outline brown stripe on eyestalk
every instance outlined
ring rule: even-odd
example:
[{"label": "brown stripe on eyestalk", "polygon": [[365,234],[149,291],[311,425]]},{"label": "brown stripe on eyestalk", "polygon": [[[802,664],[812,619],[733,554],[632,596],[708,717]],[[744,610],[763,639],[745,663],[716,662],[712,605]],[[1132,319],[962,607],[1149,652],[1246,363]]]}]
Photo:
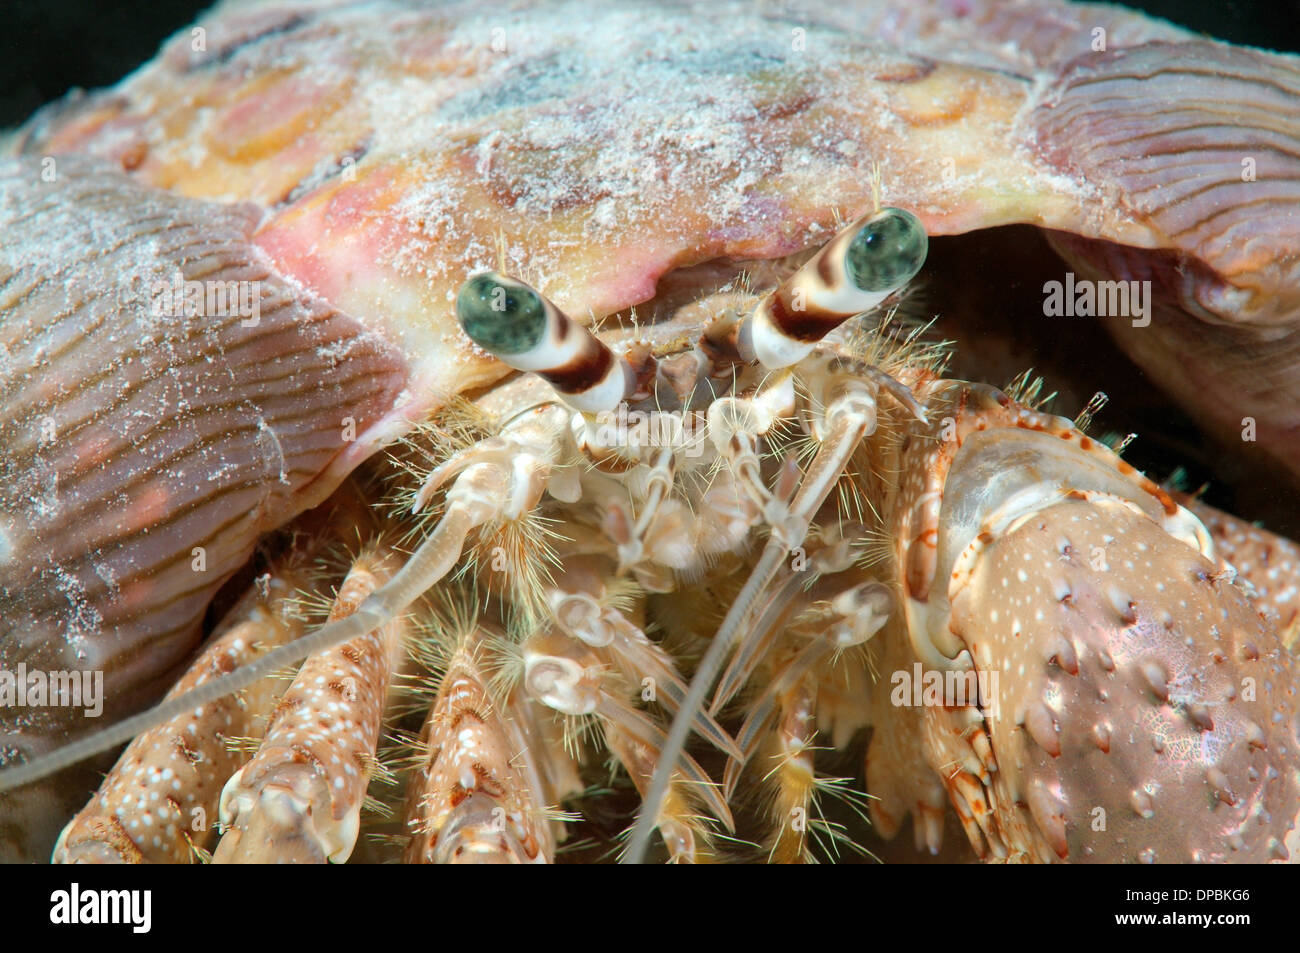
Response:
[{"label": "brown stripe on eyestalk", "polygon": [[875,216],[868,214],[842,229],[805,264],[782,282],[778,288],[757,306],[766,310],[773,324],[784,334],[803,343],[816,343],[858,311],[830,310],[817,303],[817,298],[826,293],[837,293],[849,283],[843,262],[847,250],[857,236],[860,227]]},{"label": "brown stripe on eyestalk", "polygon": [[[385,422],[406,382],[406,361],[378,337],[282,278],[248,239],[260,216],[255,208],[197,201],[143,187],[99,162],[58,156],[51,167],[34,156],[0,163],[0,390],[0,670],[102,671],[107,721],[158,698],[177,676],[198,641],[203,614],[214,592],[250,557],[256,538],[324,499],[347,470],[377,445],[374,427]],[[0,709],[0,764],[13,763],[96,725],[75,709]],[[19,836],[0,838],[0,859],[44,858],[67,815],[51,806],[40,823],[41,797],[22,791],[0,797],[0,813],[28,817]],[[164,300],[180,280],[181,301]]]},{"label": "brown stripe on eyestalk", "polygon": [[[774,325],[788,336],[805,343],[818,342],[852,315],[822,309],[810,300],[805,300],[802,309],[793,309],[787,299],[791,291],[785,284],[758,305],[767,309]],[[820,277],[824,263],[818,261],[818,273]]]},{"label": "brown stripe on eyestalk", "polygon": [[604,379],[612,367],[616,359],[608,347],[603,346],[596,338],[588,336],[584,340],[582,350],[570,361],[560,368],[537,372],[561,393],[567,395],[576,395],[584,393]]}]

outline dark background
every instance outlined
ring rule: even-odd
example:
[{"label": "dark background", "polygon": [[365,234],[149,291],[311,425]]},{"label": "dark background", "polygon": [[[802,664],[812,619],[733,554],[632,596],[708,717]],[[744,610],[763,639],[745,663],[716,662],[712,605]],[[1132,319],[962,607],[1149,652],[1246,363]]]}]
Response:
[{"label": "dark background", "polygon": [[[210,3],[193,0],[0,0],[0,129],[18,123],[42,104],[57,98],[73,87],[93,88],[110,85],[152,57],[165,38],[193,21]],[[1126,5],[1232,42],[1294,51],[1300,43],[1300,0],[1135,0]]]}]

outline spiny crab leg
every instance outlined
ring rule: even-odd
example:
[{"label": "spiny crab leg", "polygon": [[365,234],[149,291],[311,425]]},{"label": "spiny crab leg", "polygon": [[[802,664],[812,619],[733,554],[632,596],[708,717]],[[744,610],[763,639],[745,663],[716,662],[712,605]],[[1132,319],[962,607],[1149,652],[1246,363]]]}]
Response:
[{"label": "spiny crab leg", "polygon": [[741,758],[728,763],[724,778],[724,793],[729,799],[734,792],[742,771],[755,752],[764,726],[775,710],[780,696],[795,689],[800,680],[829,657],[854,646],[865,644],[887,621],[894,600],[887,587],[877,582],[863,582],[837,593],[830,601],[832,611],[841,621],[826,627],[820,636],[808,642],[771,682],[761,695],[749,705],[748,714],[736,740],[743,753]]},{"label": "spiny crab leg", "polygon": [[[698,863],[710,859],[709,840],[704,818],[692,813],[682,784],[677,783],[670,785],[656,824],[672,861],[678,863]],[[626,769],[637,790],[644,796],[659,760],[659,750],[662,740],[662,732],[658,732],[658,739],[652,738],[648,740],[615,724],[606,724],[605,729],[606,744]]]},{"label": "spiny crab leg", "polygon": [[[814,760],[817,712],[817,690],[815,680],[806,677],[798,679],[779,699],[780,716],[777,737],[778,750],[774,758],[777,762],[768,774],[777,787],[771,813],[777,824],[777,833],[769,852],[769,863],[799,863],[809,859],[807,845],[810,811],[818,782]],[[804,823],[797,826],[793,821],[797,813],[802,815]]]},{"label": "spiny crab leg", "polygon": [[[54,863],[188,863],[207,847],[215,829],[220,791],[243,758],[228,747],[227,739],[259,734],[287,683],[276,679],[264,679],[243,692],[192,709],[141,734],[129,745],[85,808],[65,827],[51,856]],[[201,654],[171,692],[172,698],[299,636],[304,624],[292,611],[299,576],[289,569],[273,571],[230,612]]]},{"label": "spiny crab leg", "polygon": [[804,605],[798,594],[806,581],[792,574],[768,599],[759,621],[746,632],[717,685],[709,711],[715,717],[748,681],[764,657],[781,635],[780,623],[799,611]]},{"label": "spiny crab leg", "polygon": [[[256,755],[228,781],[220,799],[221,819],[226,831],[213,855],[215,863],[253,863],[292,860],[305,863],[342,862],[350,856],[359,832],[362,806],[373,769],[391,675],[402,656],[405,622],[398,616],[380,628],[308,659],[276,708]],[[393,574],[396,556],[383,550],[357,558],[342,585],[330,613],[332,621],[349,613]]]},{"label": "spiny crab leg", "polygon": [[411,792],[406,825],[412,836],[405,859],[419,863],[552,863],[555,844],[545,812],[546,802],[534,753],[526,749],[520,732],[511,730],[509,705],[503,708],[493,697],[482,674],[478,656],[487,633],[478,627],[459,640],[421,734],[422,758]]},{"label": "spiny crab leg", "polygon": [[842,572],[853,564],[849,539],[841,538],[810,553],[810,564],[807,569],[808,580],[793,574],[768,598],[759,620],[745,635],[718,683],[709,711],[715,715],[728,703],[750,678],[764,656],[779,636],[779,625],[801,607],[800,590],[812,588],[823,575]]}]

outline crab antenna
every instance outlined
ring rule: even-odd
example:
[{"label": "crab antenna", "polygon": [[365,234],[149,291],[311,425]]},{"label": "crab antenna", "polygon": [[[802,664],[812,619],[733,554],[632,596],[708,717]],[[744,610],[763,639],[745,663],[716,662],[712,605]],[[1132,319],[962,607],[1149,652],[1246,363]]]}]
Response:
[{"label": "crab antenna", "polygon": [[742,356],[772,370],[789,366],[804,358],[829,333],[851,317],[873,309],[917,274],[924,262],[929,244],[924,228],[913,214],[898,208],[884,207],[861,217],[843,229],[809,261],[760,302],[754,312],[740,327],[739,346]]},{"label": "crab antenna", "polygon": [[496,272],[485,272],[468,280],[457,295],[456,310],[462,328],[474,342],[514,369],[536,373],[549,382],[564,402],[581,412],[596,413],[615,409],[636,386],[632,371],[612,350],[537,291],[519,281]]}]

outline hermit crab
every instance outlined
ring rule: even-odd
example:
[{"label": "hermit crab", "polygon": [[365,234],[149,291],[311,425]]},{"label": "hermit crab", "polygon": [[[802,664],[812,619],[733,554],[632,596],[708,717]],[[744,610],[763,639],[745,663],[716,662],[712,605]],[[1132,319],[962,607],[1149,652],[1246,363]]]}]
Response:
[{"label": "hermit crab", "polygon": [[[717,5],[362,2],[223,3],[116,88],[50,106],[6,138],[0,185],[0,856],[66,862],[304,861],[551,862],[561,858],[814,861],[890,840],[909,822],[922,854],[965,846],[953,859],[1120,862],[1281,861],[1294,855],[1300,791],[1293,643],[1299,600],[1295,544],[1146,478],[1086,423],[1052,413],[1031,375],[1001,379],[941,340],[915,288],[930,280],[936,311],[961,310],[962,287],[924,266],[938,237],[1016,223],[1040,226],[1064,259],[1042,314],[1092,317],[1215,438],[1247,430],[1260,465],[1297,470],[1291,348],[1300,284],[1300,65],[1294,57],[1231,47],[1109,6],[1008,0]],[[71,696],[101,679],[104,729]]]}]

